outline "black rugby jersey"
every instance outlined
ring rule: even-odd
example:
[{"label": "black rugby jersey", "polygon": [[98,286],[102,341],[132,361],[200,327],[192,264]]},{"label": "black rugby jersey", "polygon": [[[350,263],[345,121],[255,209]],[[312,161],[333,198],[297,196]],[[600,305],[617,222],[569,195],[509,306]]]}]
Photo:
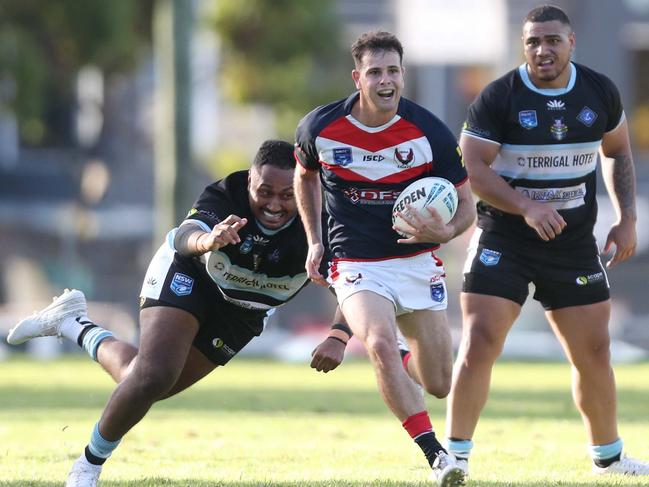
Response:
[{"label": "black rugby jersey", "polygon": [[305,232],[299,216],[284,228],[274,231],[263,229],[259,226],[250,209],[247,189],[248,171],[238,171],[206,187],[195,203],[186,220],[196,221],[205,231],[211,231],[214,226],[231,214],[248,219],[247,224],[238,232],[242,242],[236,245],[227,245],[218,250],[194,258],[182,257],[176,253],[176,258],[189,260],[196,266],[200,267],[206,279],[210,279],[217,285],[225,300],[241,307],[252,309],[268,309],[282,304],[294,296],[307,282],[305,263],[308,249]]},{"label": "black rugby jersey", "polygon": [[562,215],[567,225],[559,236],[548,242],[543,242],[533,229],[526,224],[523,217],[502,212],[482,201],[478,202],[478,226],[494,236],[512,237],[530,244],[542,244],[543,248],[563,248],[567,243],[572,248],[596,249],[593,231],[597,212],[596,195],[596,174],[598,151],[604,134],[614,129],[621,123],[624,115],[618,90],[607,77],[579,64],[571,63],[571,78],[565,89],[539,89],[532,84],[524,64],[488,85],[469,108],[467,120],[462,130],[464,134],[501,144],[500,151],[490,167],[508,182],[510,186],[534,200],[550,204]]},{"label": "black rugby jersey", "polygon": [[390,122],[378,127],[366,127],[351,116],[352,107],[359,97],[358,91],[347,98],[315,109],[302,119],[296,131],[296,159],[307,169],[320,171],[320,176],[324,189],[326,210],[328,214],[328,235],[333,258],[356,260],[374,260],[406,256],[436,249],[440,246],[434,243],[400,244],[396,242],[400,237],[392,228],[392,207],[400,192],[410,183],[423,177],[434,176],[445,178],[458,186],[466,180],[467,175],[456,139],[445,125],[430,112],[405,98],[401,98],[396,116]]}]

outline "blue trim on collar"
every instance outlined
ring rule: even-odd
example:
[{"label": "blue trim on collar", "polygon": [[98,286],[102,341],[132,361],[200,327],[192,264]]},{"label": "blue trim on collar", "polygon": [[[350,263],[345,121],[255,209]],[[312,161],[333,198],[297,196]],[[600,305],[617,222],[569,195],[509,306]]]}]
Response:
[{"label": "blue trim on collar", "polygon": [[527,62],[519,66],[518,71],[524,84],[531,90],[542,95],[549,96],[557,96],[566,94],[572,90],[576,81],[577,70],[574,64],[570,61],[571,75],[568,83],[565,88],[544,89],[536,87],[531,80],[527,71]]}]

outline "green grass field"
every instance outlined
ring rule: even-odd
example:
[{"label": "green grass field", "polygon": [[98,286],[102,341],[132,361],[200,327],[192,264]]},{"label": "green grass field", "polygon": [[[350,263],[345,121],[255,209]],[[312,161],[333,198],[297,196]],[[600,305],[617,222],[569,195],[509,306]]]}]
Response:
[{"label": "green grass field", "polygon": [[[179,396],[158,404],[125,439],[103,470],[101,486],[184,486],[269,487],[292,486],[330,487],[353,486],[429,486],[424,457],[384,406],[377,393],[371,368],[364,361],[344,363],[340,369],[325,375],[316,373],[303,364],[237,360]],[[491,397],[476,434],[470,485],[488,487],[502,486],[529,487],[556,486],[649,485],[649,481],[627,478],[597,478],[591,475],[581,420],[573,406],[569,389],[570,371],[566,364],[501,363],[496,366]],[[18,358],[0,364],[0,486],[23,487],[61,486],[74,459],[80,454],[113,386],[107,375],[87,359],[78,356],[47,363]],[[620,431],[632,456],[649,459],[649,364],[616,366],[619,394]],[[435,427],[443,435],[444,401],[429,397],[427,403]]]}]

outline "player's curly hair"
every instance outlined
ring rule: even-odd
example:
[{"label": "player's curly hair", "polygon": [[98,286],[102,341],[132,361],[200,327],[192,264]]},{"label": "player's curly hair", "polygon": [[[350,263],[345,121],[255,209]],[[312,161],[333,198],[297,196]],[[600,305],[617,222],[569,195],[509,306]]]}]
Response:
[{"label": "player's curly hair", "polygon": [[268,164],[281,169],[295,169],[296,162],[293,153],[294,149],[293,145],[285,141],[279,140],[267,140],[262,143],[255,156],[252,165],[256,167],[260,167]]},{"label": "player's curly hair", "polygon": [[541,22],[558,21],[565,25],[571,26],[571,23],[566,13],[559,7],[552,5],[543,5],[538,7],[537,7],[530,11],[525,18],[523,24],[530,22],[534,23]]},{"label": "player's curly hair", "polygon": [[363,34],[351,45],[351,53],[354,59],[357,69],[362,63],[363,55],[367,52],[374,53],[378,51],[393,51],[398,53],[401,64],[403,60],[403,48],[401,43],[395,35],[389,32],[376,30],[378,31],[370,31]]}]

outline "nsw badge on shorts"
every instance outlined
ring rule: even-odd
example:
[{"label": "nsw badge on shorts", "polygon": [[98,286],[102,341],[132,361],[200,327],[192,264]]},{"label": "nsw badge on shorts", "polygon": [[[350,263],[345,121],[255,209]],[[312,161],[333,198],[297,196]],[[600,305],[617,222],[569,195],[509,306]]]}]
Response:
[{"label": "nsw badge on shorts", "polygon": [[170,285],[170,289],[178,296],[185,296],[191,294],[193,286],[194,279],[184,274],[176,272],[172,280]]},{"label": "nsw badge on shorts", "polygon": [[444,302],[445,296],[445,288],[444,283],[440,281],[434,282],[433,283],[431,279],[430,289],[431,295],[431,299],[436,302],[440,303]]},{"label": "nsw badge on shorts", "polygon": [[482,263],[486,266],[494,266],[498,264],[501,256],[500,252],[484,248],[481,253],[479,258]]}]

